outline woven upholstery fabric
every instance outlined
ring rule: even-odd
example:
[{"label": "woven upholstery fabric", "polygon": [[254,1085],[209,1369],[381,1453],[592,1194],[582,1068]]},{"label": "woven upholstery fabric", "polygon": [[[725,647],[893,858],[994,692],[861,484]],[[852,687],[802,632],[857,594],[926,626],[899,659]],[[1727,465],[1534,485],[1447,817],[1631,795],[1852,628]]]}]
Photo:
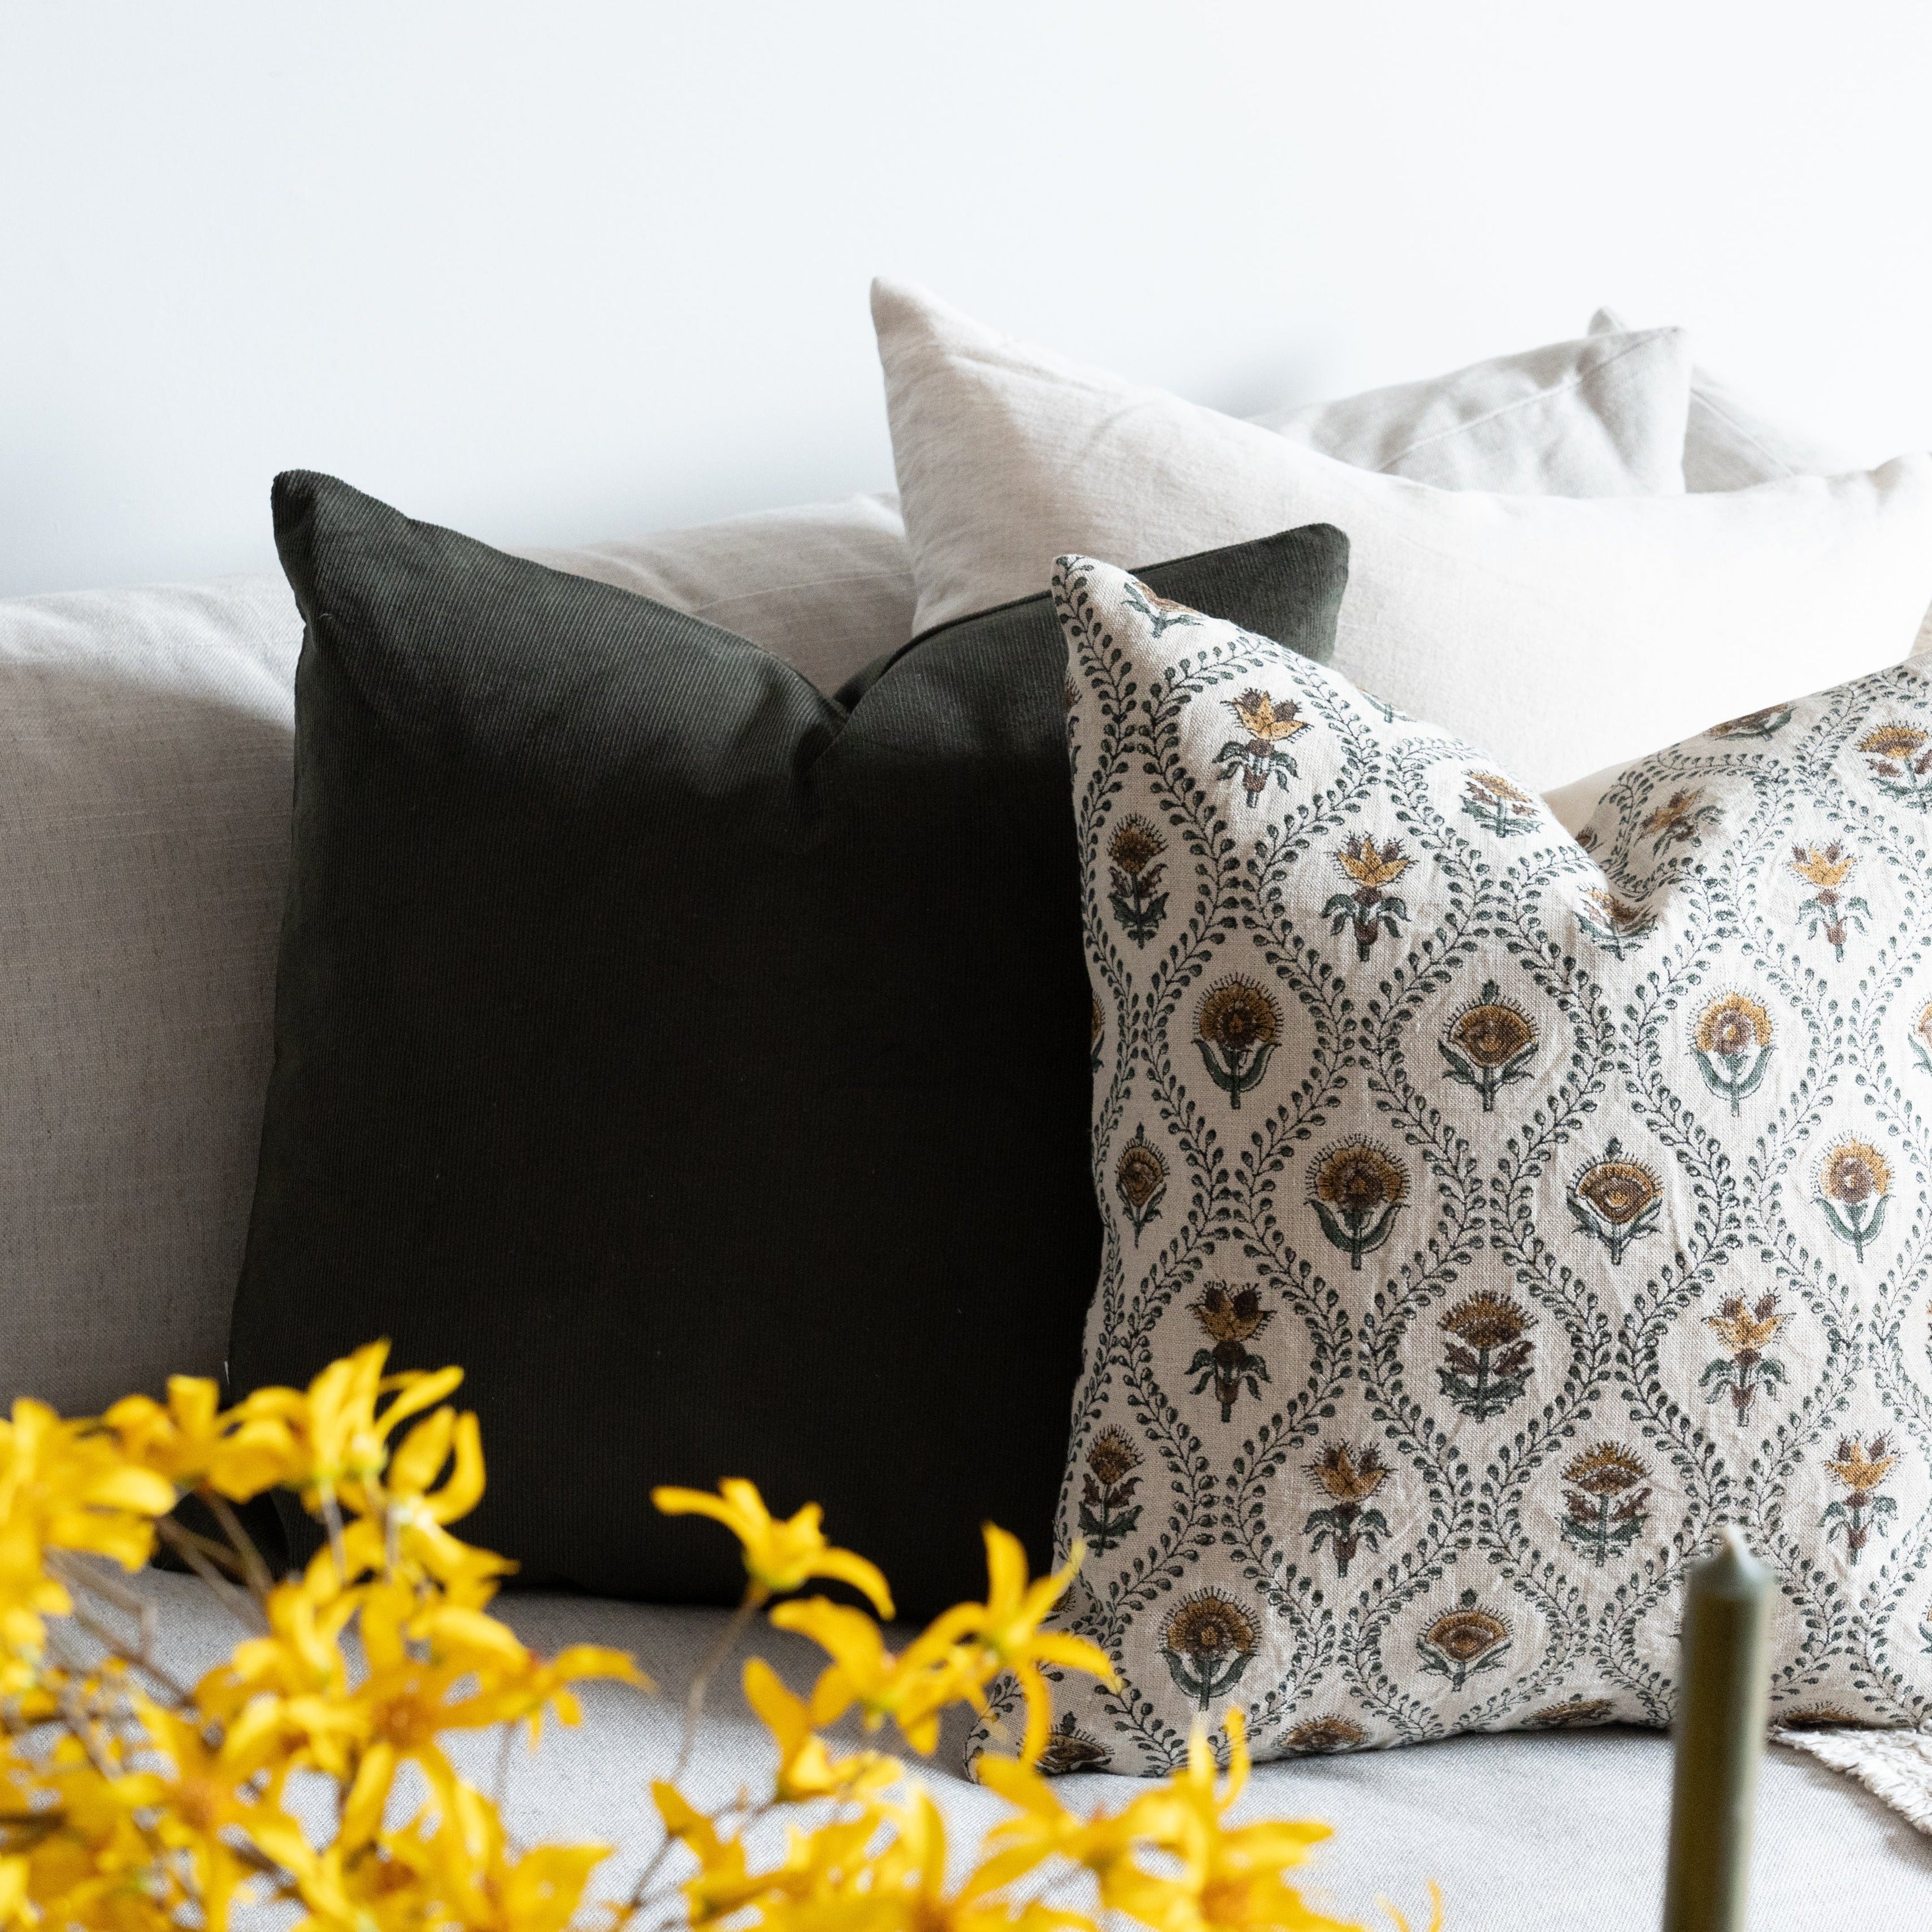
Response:
[{"label": "woven upholstery fabric", "polygon": [[1072,559],[1055,580],[1075,697],[1070,739],[1091,981],[1106,1027],[1094,1097],[1094,1178],[1107,1226],[1059,1528],[1088,1550],[1070,1615],[1118,1663],[1124,1688],[1066,1682],[1055,1750],[1063,1766],[1162,1768],[1238,1700],[1262,1754],[1279,1756],[1434,1739],[1460,1731],[1670,1722],[1684,1574],[1723,1522],[1738,1523],[1778,1579],[1770,1647],[1774,1723],[1922,1726],[1932,1714],[1932,1379],[1923,1289],[1932,1246],[1932,687],[1915,664],[1732,720],[1609,777],[1578,838],[1480,753],[1236,627],[1156,605],[1125,572]]},{"label": "woven upholstery fabric", "polygon": [[[1064,650],[1044,595],[919,642],[844,709],[745,640],[638,596],[546,570],[404,517],[330,479],[295,476],[277,486],[278,539],[308,628],[298,685],[294,866],[278,978],[275,1056],[230,1356],[236,1388],[304,1380],[344,1349],[381,1334],[406,1364],[463,1363],[492,1457],[475,1539],[520,1561],[525,1579],[671,1600],[735,1599],[742,1577],[728,1538],[651,1509],[650,1486],[749,1476],[784,1510],[818,1500],[836,1536],[880,1562],[912,1611],[970,1594],[984,1582],[977,1524],[1001,1521],[1045,1558],[1099,1227],[1085,1174],[1089,1030],[1064,756]],[[1286,640],[1325,650],[1346,574],[1346,543],[1318,529],[1156,569],[1153,580]]]}]

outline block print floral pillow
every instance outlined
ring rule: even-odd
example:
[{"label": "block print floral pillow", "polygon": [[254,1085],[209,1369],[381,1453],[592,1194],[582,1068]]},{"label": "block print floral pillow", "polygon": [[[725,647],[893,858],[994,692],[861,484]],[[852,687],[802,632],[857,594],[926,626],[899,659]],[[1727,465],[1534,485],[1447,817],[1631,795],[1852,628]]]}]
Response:
[{"label": "block print floral pillow", "polygon": [[1108,1233],[1076,1409],[1059,1534],[1087,1554],[1066,1616],[1116,1660],[1121,1687],[1064,1683],[1051,1765],[1161,1772],[1238,1702],[1260,1755],[1330,1751],[1490,1730],[1670,1720],[1682,1579],[1722,1522],[1736,1522],[1776,1574],[1772,1699],[1780,1724],[1917,1725],[1931,1720],[1932,1274],[1932,689],[1910,666],[1737,719],[1617,773],[1579,838],[1484,756],[1272,643],[1155,601],[1122,571],[1074,557],[1057,571],[1094,1012],[1094,1172]]}]

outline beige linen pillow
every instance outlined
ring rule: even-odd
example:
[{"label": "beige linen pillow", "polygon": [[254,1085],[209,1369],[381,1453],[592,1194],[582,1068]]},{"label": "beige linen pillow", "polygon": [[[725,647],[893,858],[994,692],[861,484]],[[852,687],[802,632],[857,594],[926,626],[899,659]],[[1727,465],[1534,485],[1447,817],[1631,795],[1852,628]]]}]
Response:
[{"label": "beige linen pillow", "polygon": [[1036,588],[1055,550],[1107,556],[1180,555],[1314,520],[1334,523],[1352,541],[1351,584],[1339,629],[1335,668],[1385,700],[1478,744],[1539,788],[1559,784],[1710,722],[1880,667],[1905,653],[1932,592],[1932,462],[1906,457],[1869,473],[1790,481],[1732,494],[1581,500],[1445,490],[1342,465],[1262,428],[1052,356],[979,326],[915,289],[878,284],[874,302],[922,628]]},{"label": "beige linen pillow", "polygon": [[1477,364],[1435,379],[1374,390],[1353,398],[1274,412],[1250,420],[1351,465],[1448,488],[1572,496],[1682,494],[1684,434],[1690,400],[1689,347],[1680,328],[1603,333]]}]

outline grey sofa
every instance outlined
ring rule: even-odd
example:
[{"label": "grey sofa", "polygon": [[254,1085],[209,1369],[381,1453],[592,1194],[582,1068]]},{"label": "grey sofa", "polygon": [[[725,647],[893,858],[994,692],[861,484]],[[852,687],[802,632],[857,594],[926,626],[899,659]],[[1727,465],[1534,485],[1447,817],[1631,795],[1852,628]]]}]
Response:
[{"label": "grey sofa", "polygon": [[[0,1397],[34,1393],[80,1413],[174,1370],[219,1372],[230,1293],[245,1227],[269,1036],[274,946],[286,866],[295,613],[279,584],[254,578],[188,589],[28,600],[0,606]],[[1492,1737],[1262,1768],[1245,1800],[1249,1810],[1325,1819],[1336,1832],[1310,1871],[1310,1887],[1336,1912],[1372,1918],[1377,1892],[1426,1922],[1427,1880],[1439,1881],[1456,1932],[1613,1932],[1655,1920],[1670,1758],[1663,1736],[1610,1731]],[[619,1848],[596,1889],[613,1893],[656,1840],[646,1787],[674,1757],[679,1694],[718,1616],[566,1597],[511,1594],[504,1612],[531,1642],[610,1642],[632,1649],[662,1688],[658,1700],[595,1685],[581,1732],[551,1728],[536,1758],[514,1760],[508,1802],[524,1837],[602,1840]],[[1860,1788],[1805,1756],[1774,1748],[1762,1788],[1752,1924],[1770,1932],[1864,1923],[1932,1923],[1932,1843]],[[904,624],[901,554],[888,508],[824,519],[824,566],[839,582],[870,584],[882,635]],[[690,1782],[698,1792],[720,1794],[764,1774],[764,1737],[736,1695],[735,1666],[722,1673]],[[176,1660],[204,1668],[238,1634],[220,1606],[192,1579],[155,1574],[145,1585],[164,1608]],[[982,1831],[1000,1808],[959,1774],[956,1727],[926,1772],[958,1837]],[[571,566],[667,594],[650,560],[609,550]],[[813,1654],[774,1632],[760,1646],[802,1688]],[[1128,1789],[1118,1779],[1070,1780],[1081,1802],[1119,1803]],[[862,662],[873,640],[854,636],[848,655]]]}]

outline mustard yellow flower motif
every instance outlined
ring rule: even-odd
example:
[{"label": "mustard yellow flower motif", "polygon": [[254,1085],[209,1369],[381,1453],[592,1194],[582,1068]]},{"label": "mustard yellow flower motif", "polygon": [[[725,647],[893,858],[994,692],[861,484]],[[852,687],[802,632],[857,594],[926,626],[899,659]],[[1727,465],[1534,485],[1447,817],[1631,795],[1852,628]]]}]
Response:
[{"label": "mustard yellow flower motif", "polygon": [[1408,1184],[1405,1170],[1385,1148],[1360,1136],[1352,1136],[1318,1153],[1309,1174],[1308,1199],[1326,1239],[1349,1256],[1351,1270],[1360,1271],[1363,1256],[1384,1246],[1392,1234],[1397,1213],[1406,1198]]},{"label": "mustard yellow flower motif", "polygon": [[1262,1306],[1258,1290],[1252,1285],[1236,1287],[1224,1282],[1207,1282],[1190,1308],[1210,1345],[1196,1350],[1186,1372],[1198,1377],[1192,1391],[1198,1395],[1212,1384],[1224,1424],[1232,1419],[1233,1406],[1244,1384],[1257,1401],[1260,1399],[1259,1382],[1271,1380],[1264,1359],[1250,1349],[1246,1344],[1270,1325],[1274,1312]]},{"label": "mustard yellow flower motif", "polygon": [[1391,940],[1400,937],[1401,922],[1410,916],[1405,902],[1388,890],[1413,866],[1414,859],[1403,854],[1400,841],[1392,838],[1382,845],[1365,832],[1348,839],[1333,855],[1336,865],[1352,885],[1352,891],[1334,895],[1325,904],[1322,916],[1330,920],[1331,935],[1337,935],[1352,925],[1359,961],[1366,962],[1376,939],[1385,933]]},{"label": "mustard yellow flower motif", "polygon": [[1913,1022],[1910,1038],[1912,1050],[1920,1066],[1929,1073],[1932,1073],[1932,1002],[1929,1002],[1921,1008]]},{"label": "mustard yellow flower motif", "polygon": [[1227,777],[1240,775],[1248,805],[1257,807],[1270,776],[1285,792],[1289,777],[1299,776],[1294,759],[1281,746],[1307,728],[1310,721],[1298,717],[1298,706],[1294,700],[1279,700],[1260,689],[1250,689],[1227,703],[1248,736],[1227,741],[1216,754],[1216,761]]},{"label": "mustard yellow flower motif", "polygon": [[807,1504],[788,1520],[773,1518],[754,1484],[742,1478],[725,1478],[719,1484],[718,1494],[667,1486],[652,1490],[652,1501],[658,1510],[668,1515],[698,1514],[718,1521],[739,1538],[753,1601],[793,1594],[814,1577],[843,1582],[860,1592],[887,1618],[895,1614],[886,1581],[874,1564],[853,1552],[829,1544],[821,1530],[823,1510],[818,1504]]},{"label": "mustard yellow flower motif", "polygon": [[1842,961],[1849,930],[1864,931],[1870,909],[1863,897],[1844,896],[1840,890],[1856,868],[1858,859],[1835,841],[1822,848],[1796,844],[1789,868],[1797,878],[1814,889],[1811,897],[1802,902],[1798,914],[1802,920],[1809,915],[1808,935],[1815,936],[1821,928],[1838,960]]},{"label": "mustard yellow flower motif", "polygon": [[901,1774],[896,1761],[868,1750],[845,1759],[833,1760],[824,1740],[817,1735],[809,1704],[792,1693],[763,1659],[752,1657],[745,1662],[742,1682],[746,1702],[772,1734],[780,1756],[773,1791],[781,1802],[794,1804],[829,1797],[857,1798],[890,1786]]},{"label": "mustard yellow flower motif", "polygon": [[1466,1298],[1448,1309],[1438,1320],[1445,1338],[1445,1362],[1436,1370],[1442,1390],[1462,1412],[1480,1421],[1503,1412],[1526,1390],[1534,1345],[1528,1334],[1536,1320],[1528,1310],[1508,1295],[1486,1290]]},{"label": "mustard yellow flower motif", "polygon": [[1844,1498],[1832,1502],[1820,1519],[1827,1533],[1827,1542],[1842,1535],[1846,1540],[1850,1562],[1856,1567],[1868,1541],[1871,1528],[1896,1514],[1896,1498],[1880,1493],[1880,1488],[1899,1460],[1885,1434],[1873,1437],[1868,1445],[1857,1437],[1841,1438],[1834,1457],[1827,1460],[1824,1466],[1846,1491]]},{"label": "mustard yellow flower motif", "polygon": [[1504,1086],[1528,1077],[1539,1041],[1534,1025],[1521,1006],[1502,995],[1498,981],[1484,981],[1477,998],[1462,1005],[1452,1016],[1438,1044],[1450,1078],[1474,1089],[1480,1096],[1484,1112],[1492,1112],[1497,1093]]},{"label": "mustard yellow flower motif", "polygon": [[1505,837],[1532,831],[1539,820],[1538,802],[1502,775],[1488,771],[1474,771],[1466,775],[1461,809],[1496,837]]},{"label": "mustard yellow flower motif", "polygon": [[1736,1419],[1741,1422],[1747,1417],[1760,1387],[1784,1382],[1784,1365],[1765,1352],[1791,1317],[1779,1310],[1778,1294],[1772,1291],[1760,1296],[1748,1309],[1741,1294],[1724,1298],[1716,1316],[1704,1318],[1704,1324],[1718,1335],[1728,1353],[1708,1363],[1700,1378],[1707,1401],[1716,1401],[1720,1394],[1728,1396]]},{"label": "mustard yellow flower motif", "polygon": [[1144,1123],[1137,1124],[1134,1138],[1126,1145],[1115,1167],[1114,1189],[1133,1229],[1136,1246],[1148,1222],[1160,1217],[1160,1205],[1165,1193],[1168,1176],[1167,1162],[1157,1149],[1146,1140]]},{"label": "mustard yellow flower motif", "polygon": [[1657,1172],[1648,1165],[1626,1155],[1617,1138],[1611,1138],[1600,1158],[1586,1163],[1575,1175],[1567,1192],[1568,1204],[1581,1232],[1604,1244],[1612,1264],[1619,1265],[1630,1244],[1654,1233],[1661,1211],[1661,1186]]},{"label": "mustard yellow flower motif", "polygon": [[1196,1044],[1211,1079],[1228,1096],[1231,1108],[1239,1109],[1242,1096],[1258,1084],[1281,1036],[1282,1012],[1274,994],[1244,976],[1230,975],[1209,988],[1201,998],[1196,1016]]},{"label": "mustard yellow flower motif", "polygon": [[1346,1578],[1349,1563],[1364,1542],[1372,1554],[1379,1550],[1379,1539],[1390,1532],[1382,1511],[1366,1506],[1393,1472],[1372,1443],[1355,1448],[1342,1441],[1332,1440],[1324,1444],[1320,1457],[1306,1469],[1330,1499],[1330,1504],[1310,1514],[1303,1533],[1312,1536],[1315,1551],[1332,1538],[1339,1577]]},{"label": "mustard yellow flower motif", "polygon": [[1732,1115],[1740,1113],[1742,1100],[1755,1093],[1764,1078],[1774,1045],[1774,1028],[1766,1006],[1742,992],[1730,989],[1709,1000],[1694,1021],[1690,1040],[1706,1084],[1714,1094],[1728,1100]]},{"label": "mustard yellow flower motif", "polygon": [[1578,923],[1595,943],[1620,961],[1628,956],[1628,949],[1648,935],[1656,925],[1654,916],[1604,887],[1585,887],[1578,914]]},{"label": "mustard yellow flower motif", "polygon": [[1161,1652],[1176,1684],[1206,1712],[1213,1699],[1226,1695],[1237,1684],[1258,1648],[1258,1639],[1251,1615],[1223,1591],[1207,1588],[1196,1592],[1170,1610],[1162,1629]]},{"label": "mustard yellow flower motif", "polygon": [[1870,774],[1878,787],[1889,795],[1923,810],[1932,802],[1932,788],[1926,783],[1932,764],[1932,734],[1898,720],[1881,724],[1858,740],[1858,749],[1867,757]]},{"label": "mustard yellow flower motif", "polygon": [[1701,788],[1675,790],[1640,822],[1640,832],[1652,837],[1653,854],[1660,854],[1666,845],[1688,845],[1700,842],[1703,831],[1720,820],[1722,813],[1716,806],[1706,802],[1706,794]]},{"label": "mustard yellow flower motif", "polygon": [[1310,1718],[1294,1726],[1281,1740],[1282,1749],[1294,1755],[1330,1755],[1358,1748],[1366,1742],[1366,1734],[1363,1726],[1352,1720],[1334,1714]]},{"label": "mustard yellow flower motif", "polygon": [[1505,1619],[1477,1606],[1477,1592],[1470,1588],[1462,1591],[1456,1608],[1433,1619],[1417,1640],[1423,1670],[1449,1678],[1452,1692],[1460,1693],[1468,1675],[1500,1667],[1510,1648],[1510,1629]]},{"label": "mustard yellow flower motif", "polygon": [[1144,1460],[1140,1451],[1119,1426],[1109,1426],[1096,1435],[1088,1449],[1079,1516],[1081,1532],[1094,1554],[1104,1554],[1132,1533],[1140,1518],[1142,1506],[1132,1501],[1140,1479],[1135,1473]]},{"label": "mustard yellow flower motif", "polygon": [[1796,705],[1786,703],[1750,712],[1711,728],[1706,735],[1721,739],[1736,737],[1768,740],[1788,724],[1795,712]]},{"label": "mustard yellow flower motif", "polygon": [[1586,1699],[1574,1694],[1569,1699],[1532,1714],[1523,1720],[1525,1729],[1557,1730],[1594,1726],[1612,1721],[1615,1705],[1608,1699]]},{"label": "mustard yellow flower motif", "polygon": [[1051,1734],[1039,1765],[1040,1772],[1052,1777],[1105,1768],[1111,1761],[1111,1753],[1102,1743],[1081,1729],[1074,1712],[1068,1711]]},{"label": "mustard yellow flower motif", "polygon": [[1612,1553],[1624,1552],[1641,1533],[1651,1490],[1636,1486],[1645,1481],[1648,1472],[1633,1451],[1623,1446],[1604,1442],[1572,1458],[1562,1472],[1564,1483],[1574,1486],[1565,1492],[1566,1512],[1561,1522],[1562,1534],[1601,1568]]},{"label": "mustard yellow flower motif", "polygon": [[1882,1227],[1889,1197],[1892,1178],[1888,1164],[1877,1149],[1866,1140],[1848,1136],[1830,1146],[1818,1165],[1814,1198],[1833,1234],[1852,1245],[1856,1258],[1862,1262],[1867,1244],[1876,1238]]},{"label": "mustard yellow flower motif", "polygon": [[1159,639],[1168,628],[1194,626],[1203,621],[1201,614],[1178,602],[1159,596],[1139,580],[1129,578],[1123,592],[1124,602],[1149,622],[1154,638]]},{"label": "mustard yellow flower motif", "polygon": [[1154,938],[1166,914],[1169,895],[1158,890],[1165,868],[1157,860],[1167,848],[1166,838],[1150,821],[1138,814],[1130,814],[1118,824],[1108,844],[1111,884],[1109,902],[1126,935],[1141,947]]}]

